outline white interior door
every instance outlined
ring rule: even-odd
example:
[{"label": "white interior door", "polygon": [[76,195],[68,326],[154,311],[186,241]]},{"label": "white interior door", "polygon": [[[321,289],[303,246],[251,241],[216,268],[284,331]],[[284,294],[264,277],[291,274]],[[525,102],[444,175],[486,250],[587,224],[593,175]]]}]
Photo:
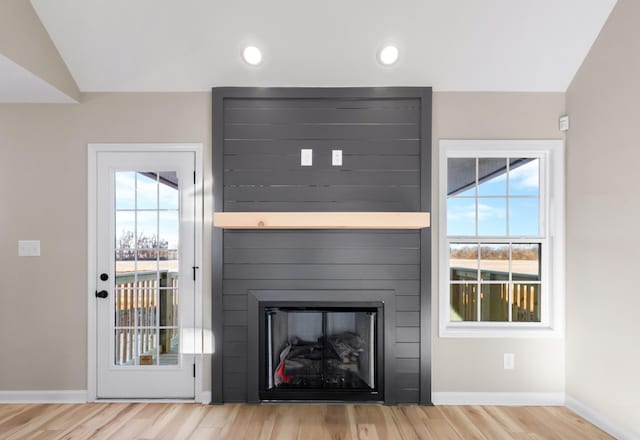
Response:
[{"label": "white interior door", "polygon": [[96,322],[97,398],[194,398],[196,341],[194,335],[195,299],[195,152],[98,152],[97,156],[96,293]]}]

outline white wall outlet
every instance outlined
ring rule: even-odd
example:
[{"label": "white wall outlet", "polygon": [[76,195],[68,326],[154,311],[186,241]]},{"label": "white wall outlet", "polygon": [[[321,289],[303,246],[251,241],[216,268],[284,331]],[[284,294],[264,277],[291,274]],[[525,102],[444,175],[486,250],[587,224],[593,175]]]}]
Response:
[{"label": "white wall outlet", "polygon": [[567,115],[563,115],[565,116],[560,117],[559,122],[559,130],[564,132],[569,130],[569,116]]},{"label": "white wall outlet", "polygon": [[311,149],[302,149],[300,150],[301,154],[301,166],[312,166],[313,158],[313,150]]},{"label": "white wall outlet", "polygon": [[19,240],[18,245],[18,255],[25,257],[40,257],[40,240]]},{"label": "white wall outlet", "polygon": [[505,370],[510,369],[514,369],[515,367],[515,354],[511,353],[504,353],[504,368]]},{"label": "white wall outlet", "polygon": [[342,166],[342,150],[332,150],[332,166]]}]

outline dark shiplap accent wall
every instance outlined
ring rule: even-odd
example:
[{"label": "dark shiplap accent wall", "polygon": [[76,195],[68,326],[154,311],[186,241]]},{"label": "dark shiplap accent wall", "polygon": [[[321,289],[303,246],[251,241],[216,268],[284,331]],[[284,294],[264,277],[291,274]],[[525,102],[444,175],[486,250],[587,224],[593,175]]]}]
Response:
[{"label": "dark shiplap accent wall", "polygon": [[[214,122],[214,148],[223,148],[218,157],[222,159],[223,185],[216,190],[223,198],[216,203],[229,211],[421,211],[421,171],[422,125],[421,100],[415,97],[400,98],[389,92],[383,97],[341,97],[340,89],[328,89],[327,97],[284,99],[280,97],[229,97],[216,101],[214,88],[214,110],[224,111],[223,121]],[[396,295],[395,399],[400,402],[419,402],[421,383],[421,314],[421,233],[417,231],[226,231],[222,235],[224,246],[218,260],[222,294],[217,306],[222,308],[222,355],[214,356],[214,388],[218,376],[222,384],[221,402],[247,401],[247,295],[249,290],[266,289],[299,290],[340,290],[377,289],[394,290]],[[312,167],[300,167],[300,151],[303,147],[314,149]],[[343,150],[343,167],[331,167],[331,149]],[[223,145],[215,145],[216,128],[222,132],[216,135]],[[322,95],[322,89],[315,89],[316,95]],[[217,263],[214,255],[214,277]]]},{"label": "dark shiplap accent wall", "polygon": [[[227,99],[224,103],[224,211],[419,211],[420,173],[420,102],[416,99],[376,99],[344,100],[320,99]],[[300,152],[302,148],[313,148],[313,167],[300,167]],[[331,152],[335,148],[343,151],[343,167],[331,166]]]},{"label": "dark shiplap accent wall", "polygon": [[224,231],[224,278],[223,299],[225,340],[223,345],[224,367],[224,401],[246,401],[247,341],[247,291],[260,289],[303,290],[394,290],[396,294],[396,359],[398,367],[396,373],[396,398],[403,402],[417,402],[419,382],[419,284],[419,233],[415,231],[346,231]]}]

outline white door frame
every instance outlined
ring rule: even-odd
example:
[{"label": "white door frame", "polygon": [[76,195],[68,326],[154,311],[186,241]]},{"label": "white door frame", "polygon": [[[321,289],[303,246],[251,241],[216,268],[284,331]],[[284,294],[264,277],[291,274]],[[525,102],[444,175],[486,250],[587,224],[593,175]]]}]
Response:
[{"label": "white door frame", "polygon": [[[196,344],[202,349],[203,331],[203,316],[202,271],[205,269],[202,264],[203,216],[203,147],[201,143],[115,144],[105,144],[88,144],[88,247],[87,334],[87,402],[97,401],[97,317],[96,296],[92,293],[97,290],[96,253],[97,189],[97,157],[99,152],[193,152],[195,156],[196,188],[195,212],[195,243],[196,265],[201,268],[196,273],[194,305],[196,309],[195,318],[195,327],[200,332],[196,336],[200,342]],[[195,357],[196,368],[195,387],[195,402],[208,403],[203,387],[203,355],[201,350]]]}]

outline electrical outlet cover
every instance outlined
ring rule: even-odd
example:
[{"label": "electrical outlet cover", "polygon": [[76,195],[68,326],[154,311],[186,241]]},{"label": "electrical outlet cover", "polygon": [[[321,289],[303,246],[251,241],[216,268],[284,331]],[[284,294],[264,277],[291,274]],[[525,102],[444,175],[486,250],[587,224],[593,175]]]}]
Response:
[{"label": "electrical outlet cover", "polygon": [[18,245],[19,249],[18,250],[18,255],[24,257],[40,257],[40,240],[19,240]]},{"label": "electrical outlet cover", "polygon": [[512,353],[504,353],[504,369],[514,369],[515,367],[515,355]]}]

